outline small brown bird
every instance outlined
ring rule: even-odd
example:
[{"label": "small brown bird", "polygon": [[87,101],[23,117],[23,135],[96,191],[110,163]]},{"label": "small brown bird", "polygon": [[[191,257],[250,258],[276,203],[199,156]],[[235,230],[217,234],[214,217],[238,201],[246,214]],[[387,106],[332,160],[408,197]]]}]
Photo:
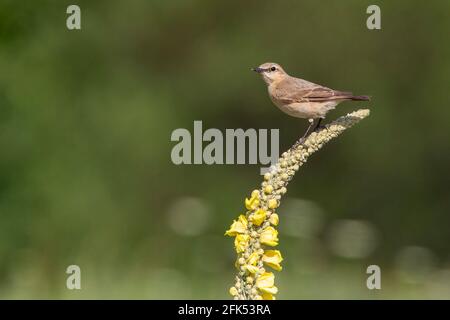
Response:
[{"label": "small brown bird", "polygon": [[350,92],[337,91],[305,80],[288,75],[281,66],[275,63],[265,63],[251,70],[262,75],[263,79],[267,85],[270,98],[275,105],[284,112],[294,117],[308,119],[310,124],[302,139],[308,135],[314,124],[314,119],[319,119],[314,129],[319,127],[320,123],[325,117],[328,111],[334,109],[336,105],[343,101],[349,100],[358,101],[367,101],[371,99],[367,96],[355,96]]}]

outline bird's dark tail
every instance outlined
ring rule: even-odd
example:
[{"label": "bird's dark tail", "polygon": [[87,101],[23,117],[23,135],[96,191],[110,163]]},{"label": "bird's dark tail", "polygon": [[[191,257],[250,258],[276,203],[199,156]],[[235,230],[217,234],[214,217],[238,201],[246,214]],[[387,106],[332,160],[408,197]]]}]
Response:
[{"label": "bird's dark tail", "polygon": [[368,96],[361,95],[359,96],[351,96],[350,99],[354,101],[370,101],[370,97]]}]

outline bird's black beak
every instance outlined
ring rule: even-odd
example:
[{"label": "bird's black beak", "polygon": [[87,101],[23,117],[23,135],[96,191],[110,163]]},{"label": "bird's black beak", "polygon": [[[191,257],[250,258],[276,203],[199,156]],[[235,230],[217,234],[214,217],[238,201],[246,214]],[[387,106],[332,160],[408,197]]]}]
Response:
[{"label": "bird's black beak", "polygon": [[257,68],[252,68],[252,71],[259,73],[261,73],[265,70],[263,68],[255,67]]}]

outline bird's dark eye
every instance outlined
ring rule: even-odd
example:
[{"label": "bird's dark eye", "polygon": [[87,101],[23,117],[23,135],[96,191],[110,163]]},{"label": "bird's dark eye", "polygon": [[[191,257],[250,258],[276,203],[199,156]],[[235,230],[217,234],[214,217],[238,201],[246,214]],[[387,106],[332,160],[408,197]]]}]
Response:
[{"label": "bird's dark eye", "polygon": [[270,68],[271,71],[275,71],[276,70],[276,66],[275,68],[274,66]]}]

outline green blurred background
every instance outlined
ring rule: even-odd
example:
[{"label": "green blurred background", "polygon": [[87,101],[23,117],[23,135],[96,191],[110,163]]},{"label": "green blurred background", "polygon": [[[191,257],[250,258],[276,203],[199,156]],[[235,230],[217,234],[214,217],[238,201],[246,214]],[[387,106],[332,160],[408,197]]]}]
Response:
[{"label": "green blurred background", "polygon": [[[371,107],[372,115],[312,157],[292,181],[280,208],[280,249],[284,256],[284,270],[276,276],[280,299],[339,298],[450,298],[450,243],[449,162],[450,2],[446,1],[178,1],[76,1],[82,11],[82,31],[69,31],[66,27],[66,9],[73,1],[26,1],[0,0],[0,247],[0,298],[129,298],[228,299],[228,288],[233,282],[235,256],[231,239],[222,234],[243,209],[243,198],[262,182],[258,165],[174,165],[170,160],[172,130],[179,128],[193,129],[193,120],[202,120],[204,128],[280,128],[280,150],[288,148],[305,129],[308,122],[289,117],[272,106],[262,81],[249,69],[268,60],[281,63],[290,74],[335,88],[373,96],[371,103],[344,103],[330,114],[327,121],[361,107]],[[373,263],[382,267],[382,290],[366,289],[366,268]],[[66,267],[72,264],[81,266],[82,290],[66,290]],[[381,6],[382,30],[368,30],[366,9],[371,3]]]}]

